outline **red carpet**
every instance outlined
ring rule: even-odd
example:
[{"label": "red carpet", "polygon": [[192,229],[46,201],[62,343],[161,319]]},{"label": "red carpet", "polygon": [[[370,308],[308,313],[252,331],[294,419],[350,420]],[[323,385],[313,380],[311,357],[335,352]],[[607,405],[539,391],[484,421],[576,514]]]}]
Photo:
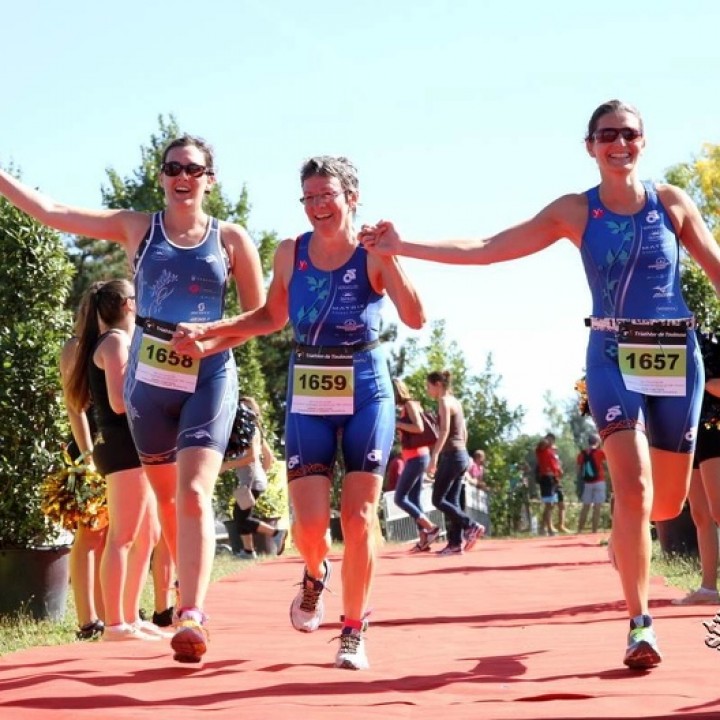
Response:
[{"label": "red carpet", "polygon": [[24,651],[0,658],[0,718],[4,720],[92,718],[169,718],[173,720],[265,718],[308,720],[378,718],[543,718],[720,718],[720,655],[704,645],[705,630],[700,623],[714,614],[714,608],[686,608],[669,605],[681,593],[655,578],[651,587],[652,608],[665,662],[647,674],[628,671],[622,664],[627,624],[620,600],[619,582],[595,536],[584,535],[526,540],[485,540],[464,556],[410,555],[396,547],[384,547],[379,561],[368,642],[371,670],[362,673],[332,668],[340,609],[339,562],[326,601],[330,623],[311,636],[291,630],[287,611],[303,569],[298,558],[282,558],[262,563],[212,585],[208,607],[211,618],[211,646],[202,666],[183,666],[172,662],[166,643],[83,643]]}]

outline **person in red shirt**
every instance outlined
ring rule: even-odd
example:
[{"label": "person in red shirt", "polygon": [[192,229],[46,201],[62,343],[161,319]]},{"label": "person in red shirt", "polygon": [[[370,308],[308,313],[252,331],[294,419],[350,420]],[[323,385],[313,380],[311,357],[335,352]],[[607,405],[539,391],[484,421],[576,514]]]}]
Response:
[{"label": "person in red shirt", "polygon": [[605,457],[603,450],[599,446],[601,441],[597,435],[591,435],[588,439],[588,447],[580,452],[577,457],[578,476],[583,488],[581,498],[582,506],[578,522],[578,534],[583,531],[591,506],[593,510],[591,522],[592,532],[598,532],[601,508],[607,499],[607,492],[604,469]]},{"label": "person in red shirt", "polygon": [[543,514],[541,522],[541,531],[550,536],[555,534],[555,530],[552,525],[552,507],[557,503],[559,507],[559,530],[566,531],[564,524],[564,500],[559,492],[560,486],[560,479],[563,473],[555,445],[555,436],[549,432],[538,444],[535,451],[536,457],[538,482],[541,499],[544,505]]}]

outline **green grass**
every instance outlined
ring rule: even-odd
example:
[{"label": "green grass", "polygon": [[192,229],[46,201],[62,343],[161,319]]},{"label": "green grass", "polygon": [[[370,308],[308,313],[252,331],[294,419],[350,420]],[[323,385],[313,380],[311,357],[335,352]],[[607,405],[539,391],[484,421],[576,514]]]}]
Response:
[{"label": "green grass", "polygon": [[[68,607],[62,621],[36,621],[27,616],[21,616],[0,618],[0,656],[5,654],[32,647],[65,644],[75,641],[75,633],[77,626],[72,593],[68,592]],[[653,542],[652,575],[663,576],[669,585],[687,591],[697,588],[700,582],[700,570],[697,558],[676,555],[667,557],[661,552],[658,542]],[[212,575],[212,581],[239,572],[255,562],[264,562],[263,559],[239,562],[230,555],[219,554],[215,559]],[[149,579],[142,596],[141,607],[152,609],[153,603],[152,581]],[[340,546],[334,546],[333,551],[339,550]]]},{"label": "green grass", "polygon": [[[75,641],[75,633],[77,629],[77,622],[72,592],[69,591],[66,611],[64,617],[59,621],[44,620],[38,622],[25,613],[12,617],[0,617],[0,656],[23,649],[39,646],[66,644]],[[246,561],[240,562],[230,555],[218,554],[213,565],[212,581],[240,571],[253,562]],[[152,580],[148,579],[141,598],[141,606],[152,613],[153,603],[153,591]]]}]

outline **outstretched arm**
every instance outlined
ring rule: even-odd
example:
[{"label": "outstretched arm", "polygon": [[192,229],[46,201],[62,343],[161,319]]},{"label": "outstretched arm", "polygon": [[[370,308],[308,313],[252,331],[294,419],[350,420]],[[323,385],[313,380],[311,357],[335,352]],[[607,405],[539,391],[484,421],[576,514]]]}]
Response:
[{"label": "outstretched arm", "polygon": [[579,246],[587,215],[587,204],[583,195],[573,194],[559,198],[547,206],[532,218],[488,238],[431,242],[408,241],[400,237],[391,222],[382,221],[372,228],[364,227],[359,234],[361,240],[370,253],[385,255],[399,255],[449,264],[484,265],[516,259],[538,252],[564,237],[568,238],[575,244]]},{"label": "outstretched arm", "polygon": [[73,207],[62,204],[26,185],[5,171],[0,169],[0,194],[16,207],[40,222],[62,232],[125,243],[131,238],[138,242],[148,228],[149,218],[146,214],[127,210],[93,210]]}]

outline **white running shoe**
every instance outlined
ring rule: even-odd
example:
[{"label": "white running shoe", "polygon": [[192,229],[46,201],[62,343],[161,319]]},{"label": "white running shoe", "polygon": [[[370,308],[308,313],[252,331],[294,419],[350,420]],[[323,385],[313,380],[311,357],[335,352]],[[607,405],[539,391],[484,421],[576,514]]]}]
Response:
[{"label": "white running shoe", "polygon": [[133,627],[148,635],[155,636],[162,639],[170,639],[175,633],[164,630],[151,622],[142,620],[139,620],[133,623]]},{"label": "white running shoe", "polygon": [[122,624],[111,626],[106,626],[103,634],[101,638],[101,642],[109,642],[135,640],[150,641],[156,641],[161,640],[159,636],[152,635],[147,633],[133,625],[122,623]]},{"label": "white running shoe", "polygon": [[339,638],[340,640],[340,646],[336,655],[335,663],[335,667],[339,668],[355,670],[364,670],[369,668],[369,664],[365,648],[364,634],[360,631],[352,629],[345,628]]},{"label": "white running shoe", "polygon": [[677,598],[670,601],[674,605],[682,606],[699,605],[716,605],[720,604],[720,596],[717,590],[710,590],[701,587],[681,598]]},{"label": "white running shoe", "polygon": [[325,559],[323,579],[312,578],[305,569],[301,589],[291,603],[290,612],[291,625],[297,630],[303,632],[313,632],[318,629],[324,617],[324,602],[321,594],[326,589],[331,572],[331,564]]}]

